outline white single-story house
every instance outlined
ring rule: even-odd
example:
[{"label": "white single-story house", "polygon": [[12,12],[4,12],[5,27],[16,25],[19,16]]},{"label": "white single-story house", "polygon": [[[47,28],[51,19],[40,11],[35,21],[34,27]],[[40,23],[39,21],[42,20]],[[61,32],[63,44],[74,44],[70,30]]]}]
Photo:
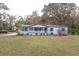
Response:
[{"label": "white single-story house", "polygon": [[68,33],[68,27],[63,25],[45,25],[47,26],[41,25],[22,25],[22,27],[18,30],[18,34],[21,35],[67,35]]}]

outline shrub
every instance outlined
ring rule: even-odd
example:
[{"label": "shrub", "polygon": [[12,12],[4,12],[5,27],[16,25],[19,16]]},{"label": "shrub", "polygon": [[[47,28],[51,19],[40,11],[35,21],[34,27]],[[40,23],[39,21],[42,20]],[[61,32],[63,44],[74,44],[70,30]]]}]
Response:
[{"label": "shrub", "polygon": [[8,31],[6,30],[0,30],[0,33],[8,33]]}]

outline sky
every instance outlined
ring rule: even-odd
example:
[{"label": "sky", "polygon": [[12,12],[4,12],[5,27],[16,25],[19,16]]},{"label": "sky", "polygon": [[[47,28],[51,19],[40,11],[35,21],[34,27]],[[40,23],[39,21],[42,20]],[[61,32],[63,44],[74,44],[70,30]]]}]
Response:
[{"label": "sky", "polygon": [[79,6],[78,2],[79,4],[79,0],[0,0],[0,3],[5,3],[10,9],[8,12],[9,14],[14,15],[21,16],[19,15],[23,16],[27,15],[31,15],[33,11],[38,11],[39,15],[43,14],[41,12],[41,11],[46,3],[46,5],[49,3],[75,3]]}]

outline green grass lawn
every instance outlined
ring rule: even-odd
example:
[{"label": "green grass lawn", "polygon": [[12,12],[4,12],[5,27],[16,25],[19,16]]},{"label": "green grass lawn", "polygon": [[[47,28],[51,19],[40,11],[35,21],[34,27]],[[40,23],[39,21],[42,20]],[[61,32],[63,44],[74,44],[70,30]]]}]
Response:
[{"label": "green grass lawn", "polygon": [[21,57],[21,55],[28,56],[26,55],[34,56],[32,55],[39,56],[48,56],[49,54],[49,56],[53,55],[51,56],[59,55],[57,56],[63,55],[61,56],[66,55],[75,55],[73,56],[78,55],[79,57],[79,36],[77,35],[74,36],[70,35],[68,36],[18,36],[4,37],[0,37],[0,55],[14,55],[12,56],[16,55],[20,55]]}]

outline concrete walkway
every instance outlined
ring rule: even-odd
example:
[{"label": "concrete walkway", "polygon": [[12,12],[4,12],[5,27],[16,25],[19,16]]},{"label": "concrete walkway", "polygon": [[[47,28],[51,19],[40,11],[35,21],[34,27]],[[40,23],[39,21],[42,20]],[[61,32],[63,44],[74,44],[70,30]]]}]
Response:
[{"label": "concrete walkway", "polygon": [[15,32],[12,33],[2,34],[0,34],[0,37],[9,36],[14,36],[18,34]]}]

